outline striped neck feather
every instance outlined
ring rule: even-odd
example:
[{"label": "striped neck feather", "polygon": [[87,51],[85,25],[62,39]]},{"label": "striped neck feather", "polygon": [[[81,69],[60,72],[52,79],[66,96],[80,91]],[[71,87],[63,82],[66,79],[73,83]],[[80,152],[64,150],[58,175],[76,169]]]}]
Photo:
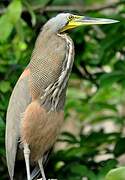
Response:
[{"label": "striped neck feather", "polygon": [[56,111],[57,109],[57,107],[59,103],[61,94],[66,87],[69,77],[72,67],[74,58],[74,53],[73,55],[74,50],[74,46],[73,43],[69,37],[65,34],[59,34],[57,35],[64,39],[65,39],[66,43],[66,55],[63,63],[62,70],[62,71],[59,77],[55,83],[51,83],[45,90],[45,92],[43,96],[41,96],[42,105],[43,104],[45,104],[47,98],[49,97],[51,102],[51,106],[50,111]]}]

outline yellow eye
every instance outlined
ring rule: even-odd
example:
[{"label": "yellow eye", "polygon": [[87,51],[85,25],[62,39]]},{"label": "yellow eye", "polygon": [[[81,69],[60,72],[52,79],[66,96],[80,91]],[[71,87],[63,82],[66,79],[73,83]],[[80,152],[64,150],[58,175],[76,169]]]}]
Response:
[{"label": "yellow eye", "polygon": [[72,15],[70,15],[68,18],[69,22],[70,21],[75,17]]}]

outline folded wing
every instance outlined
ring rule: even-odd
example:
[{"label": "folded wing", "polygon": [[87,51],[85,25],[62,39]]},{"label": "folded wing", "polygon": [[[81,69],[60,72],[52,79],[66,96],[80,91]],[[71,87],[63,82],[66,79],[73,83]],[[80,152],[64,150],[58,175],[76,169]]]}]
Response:
[{"label": "folded wing", "polygon": [[17,146],[20,135],[21,116],[30,102],[31,102],[31,98],[30,91],[29,82],[30,70],[27,68],[22,74],[18,81],[17,82],[13,91],[10,99],[8,108],[7,112],[6,125],[6,152],[7,164],[9,173],[11,180],[13,180],[14,172],[15,160],[16,158]]}]

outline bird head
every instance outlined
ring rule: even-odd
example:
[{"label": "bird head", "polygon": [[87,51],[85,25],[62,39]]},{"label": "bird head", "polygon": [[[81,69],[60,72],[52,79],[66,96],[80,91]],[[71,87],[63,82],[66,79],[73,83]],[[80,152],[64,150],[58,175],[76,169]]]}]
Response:
[{"label": "bird head", "polygon": [[110,19],[96,18],[94,18],[83,16],[74,15],[69,13],[61,13],[56,16],[52,18],[45,24],[46,30],[50,30],[56,33],[61,33],[66,31],[67,30],[78,27],[78,26],[89,25],[103,24],[107,24],[116,23],[120,21]]}]

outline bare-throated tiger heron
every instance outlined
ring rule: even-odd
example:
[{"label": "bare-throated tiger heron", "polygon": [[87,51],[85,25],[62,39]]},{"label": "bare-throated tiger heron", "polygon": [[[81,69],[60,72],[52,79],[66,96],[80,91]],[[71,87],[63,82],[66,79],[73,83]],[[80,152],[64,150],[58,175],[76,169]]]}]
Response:
[{"label": "bare-throated tiger heron", "polygon": [[14,174],[15,164],[18,159],[19,154],[23,153],[22,159],[24,159],[26,164],[27,179],[30,180],[35,178],[35,173],[37,174],[37,171],[33,173],[30,176],[30,164],[38,164],[43,180],[47,179],[46,178],[44,172],[43,165],[49,151],[53,146],[56,140],[63,122],[64,116],[64,108],[67,84],[72,67],[74,59],[74,47],[72,39],[65,33],[66,30],[80,26],[84,25],[105,24],[116,23],[117,21],[109,19],[93,18],[82,16],[73,15],[69,13],[61,13],[54,17],[49,20],[43,27],[36,41],[35,45],[30,62],[22,74],[17,82],[12,94],[10,100],[7,113],[6,130],[6,152],[7,162],[9,173],[11,180],[15,179],[14,178]]}]

